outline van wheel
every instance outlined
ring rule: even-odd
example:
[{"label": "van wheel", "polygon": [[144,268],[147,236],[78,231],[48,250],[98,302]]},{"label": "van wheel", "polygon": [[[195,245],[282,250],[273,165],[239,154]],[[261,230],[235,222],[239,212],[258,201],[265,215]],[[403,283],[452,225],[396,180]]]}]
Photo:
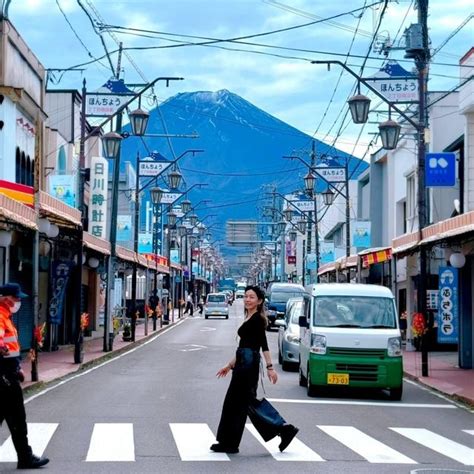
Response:
[{"label": "van wheel", "polygon": [[227,314],[225,318],[228,319],[229,319],[229,316]]},{"label": "van wheel", "polygon": [[283,363],[283,361],[281,352],[279,349],[278,356],[278,362],[281,366]]},{"label": "van wheel", "polygon": [[389,389],[389,396],[390,400],[398,401],[401,400],[403,391],[403,386],[398,387]]},{"label": "van wheel", "polygon": [[310,371],[308,366],[307,375],[307,395],[310,397],[315,397],[316,395],[316,391],[315,387],[311,382],[311,376]]},{"label": "van wheel", "polygon": [[285,361],[282,361],[282,370],[285,371],[289,371],[291,367],[291,364]]},{"label": "van wheel", "polygon": [[307,381],[302,372],[301,365],[299,368],[299,385],[302,387],[306,387],[307,383]]},{"label": "van wheel", "polygon": [[207,316],[206,314],[205,319],[208,319],[208,315]]}]

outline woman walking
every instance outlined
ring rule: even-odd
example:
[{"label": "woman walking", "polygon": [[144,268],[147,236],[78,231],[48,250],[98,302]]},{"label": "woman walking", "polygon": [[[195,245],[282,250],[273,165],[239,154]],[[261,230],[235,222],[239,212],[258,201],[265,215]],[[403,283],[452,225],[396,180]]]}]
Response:
[{"label": "woman walking", "polygon": [[247,415],[264,440],[268,441],[277,436],[281,436],[280,451],[285,450],[298,432],[298,428],[286,422],[265,399],[264,403],[256,399],[260,361],[260,350],[262,350],[268,377],[271,383],[275,384],[279,378],[273,367],[266,337],[266,329],[268,322],[264,312],[264,292],[257,286],[248,286],[245,290],[244,302],[245,310],[245,320],[238,330],[240,340],[236,355],[227,365],[219,370],[216,374],[218,378],[225,377],[232,370],[232,378],[225,398],[216,439],[217,443],[212,445],[210,449],[216,452],[239,453],[238,448],[244,431]]}]

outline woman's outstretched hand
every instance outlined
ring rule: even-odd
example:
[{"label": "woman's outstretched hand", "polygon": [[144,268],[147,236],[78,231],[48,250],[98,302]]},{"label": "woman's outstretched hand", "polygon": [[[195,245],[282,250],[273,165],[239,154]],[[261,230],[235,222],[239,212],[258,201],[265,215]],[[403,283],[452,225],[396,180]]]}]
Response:
[{"label": "woman's outstretched hand", "polygon": [[267,372],[268,377],[270,381],[272,384],[276,384],[278,379],[278,377],[277,372],[273,369],[268,369]]},{"label": "woman's outstretched hand", "polygon": [[228,365],[226,365],[226,366],[222,368],[217,372],[216,376],[219,378],[225,377],[231,369],[232,368]]}]

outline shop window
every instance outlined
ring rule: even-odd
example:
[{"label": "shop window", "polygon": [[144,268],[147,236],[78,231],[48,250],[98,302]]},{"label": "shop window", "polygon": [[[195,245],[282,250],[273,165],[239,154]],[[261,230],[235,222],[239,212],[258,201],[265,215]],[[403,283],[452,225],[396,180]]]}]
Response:
[{"label": "shop window", "polygon": [[17,147],[16,149],[15,164],[15,183],[21,184],[29,186],[33,186],[34,182],[34,161]]},{"label": "shop window", "polygon": [[415,174],[413,173],[406,178],[407,187],[406,210],[406,218],[407,228],[408,232],[412,232],[414,229],[413,227],[416,214],[416,201],[417,203],[416,195],[416,191]]},{"label": "shop window", "polygon": [[58,174],[66,174],[66,169],[67,165],[66,160],[67,162],[66,156],[65,149],[64,151],[64,146],[59,147],[57,166]]}]

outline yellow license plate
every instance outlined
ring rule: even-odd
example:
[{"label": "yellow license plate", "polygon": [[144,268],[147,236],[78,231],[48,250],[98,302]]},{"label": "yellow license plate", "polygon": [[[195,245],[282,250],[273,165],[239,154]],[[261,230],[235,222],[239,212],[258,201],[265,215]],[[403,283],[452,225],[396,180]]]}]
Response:
[{"label": "yellow license plate", "polygon": [[348,385],[349,383],[349,374],[332,373],[328,373],[327,376],[327,383],[329,384],[344,385]]}]

